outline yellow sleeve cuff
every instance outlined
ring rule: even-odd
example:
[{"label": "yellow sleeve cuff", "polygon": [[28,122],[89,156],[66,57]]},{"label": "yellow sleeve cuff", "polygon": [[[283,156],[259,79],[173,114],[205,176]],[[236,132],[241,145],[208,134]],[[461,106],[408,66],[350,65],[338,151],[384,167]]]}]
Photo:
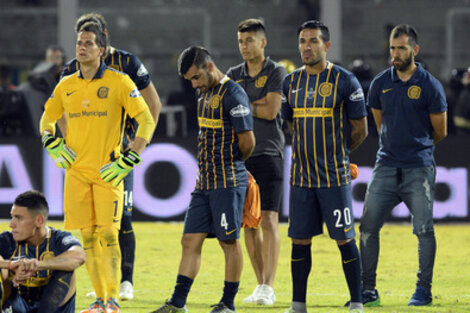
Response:
[{"label": "yellow sleeve cuff", "polygon": [[56,121],[51,119],[47,114],[48,113],[44,112],[41,118],[40,123],[40,134],[42,135],[47,131],[53,135],[54,137],[55,133],[55,127]]}]

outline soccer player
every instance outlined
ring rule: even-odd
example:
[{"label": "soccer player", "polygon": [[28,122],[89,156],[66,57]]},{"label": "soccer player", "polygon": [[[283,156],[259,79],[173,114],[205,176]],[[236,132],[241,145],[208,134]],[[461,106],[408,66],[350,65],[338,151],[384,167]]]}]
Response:
[{"label": "soccer player", "polygon": [[[95,13],[88,13],[79,17],[74,28],[77,34],[82,25],[87,22],[94,22],[99,24],[106,35],[107,39],[107,47],[103,59],[104,63],[109,67],[128,74],[138,88],[149,108],[155,123],[157,124],[162,105],[159,97],[154,85],[146,68],[136,56],[131,53],[115,48],[109,45],[109,35],[106,21],[102,15]],[[124,178],[124,206],[119,235],[119,244],[121,251],[122,258],[121,267],[121,282],[119,296],[120,300],[129,300],[133,299],[133,275],[136,244],[135,235],[132,227],[133,191],[133,170]],[[137,121],[126,115],[125,134],[123,140],[122,151],[127,151],[135,137],[137,126]],[[75,72],[79,69],[79,62],[75,59],[68,62],[64,69],[62,76],[69,75]],[[87,295],[95,296],[92,292]]]},{"label": "soccer player", "polygon": [[0,233],[0,268],[9,270],[8,275],[2,275],[0,282],[0,311],[5,312],[30,313],[75,313],[76,279],[75,270],[85,262],[85,253],[77,238],[66,232],[46,226],[49,209],[44,195],[37,191],[27,191],[17,196],[12,206],[10,226],[12,230]]},{"label": "soccer player", "polygon": [[[109,68],[101,60],[106,50],[106,37],[100,26],[93,22],[86,22],[77,34],[76,57],[80,65],[80,70],[62,79],[45,105],[45,111],[41,120],[41,132],[44,146],[58,166],[66,168],[64,194],[65,228],[70,229],[80,229],[87,258],[86,265],[97,299],[86,312],[121,312],[117,302],[119,281],[119,267],[121,260],[118,238],[124,199],[122,179],[137,165],[141,162],[140,155],[151,138],[155,124],[148,107],[136,86],[127,75]],[[121,145],[124,122],[124,112],[137,121],[139,126],[131,149],[122,153]],[[54,137],[55,123],[65,113],[67,117],[66,139]]]},{"label": "soccer player", "polygon": [[199,125],[198,146],[199,174],[185,218],[182,241],[182,255],[175,287],[171,299],[153,313],[164,313],[187,312],[185,303],[192,284],[199,270],[201,261],[201,251],[205,238],[216,237],[225,254],[225,280],[222,298],[210,313],[235,313],[234,299],[238,290],[242,267],[242,252],[239,238],[245,195],[248,183],[248,177],[244,162],[251,154],[255,145],[255,138],[252,130],[253,121],[248,97],[241,87],[222,73],[215,65],[208,51],[201,47],[191,46],[181,53],[178,63],[178,73],[191,82],[196,91],[198,120]]},{"label": "soccer player", "polygon": [[331,44],[328,27],[316,20],[309,20],[302,24],[297,32],[299,49],[304,66],[285,77],[283,84],[283,100],[282,113],[292,131],[292,153],[290,201],[288,234],[292,241],[291,271],[293,286],[293,295],[291,307],[285,313],[306,313],[306,296],[307,282],[311,267],[311,238],[322,233],[322,223],[326,223],[330,237],[336,241],[342,257],[342,264],[351,297],[350,312],[363,312],[360,281],[360,266],[359,253],[354,240],[355,234],[352,207],[351,177],[349,169],[349,153],[357,148],[367,135],[367,122],[363,91],[356,77],[350,72],[328,61],[326,57]]},{"label": "soccer player", "polygon": [[258,228],[245,228],[245,243],[258,283],[252,294],[243,301],[247,303],[256,303],[264,305],[271,305],[275,303],[274,282],[280,247],[280,238],[278,228],[279,212],[281,205],[283,177],[283,152],[285,141],[282,129],[282,122],[279,112],[281,108],[281,87],[283,78],[287,75],[286,69],[264,55],[264,49],[267,43],[264,24],[260,19],[248,19],[241,22],[238,26],[238,41],[240,53],[245,62],[229,69],[227,75],[241,86],[249,96],[254,122],[254,131],[257,143],[254,151],[250,158],[244,163],[259,185],[261,201],[261,225],[262,231]]},{"label": "soccer player", "polygon": [[379,252],[379,232],[391,210],[403,200],[412,215],[413,233],[418,237],[418,252],[419,266],[416,290],[407,305],[418,306],[432,304],[431,286],[436,249],[436,243],[433,224],[433,209],[434,187],[436,171],[433,153],[435,144],[447,136],[447,109],[446,98],[442,85],[414,59],[420,49],[416,30],[408,25],[398,25],[392,31],[390,37],[390,54],[392,66],[376,76],[372,82],[368,96],[368,104],[371,108],[380,138],[376,162],[366,194],[360,229],[361,234],[360,245],[362,268],[363,292],[363,301],[366,306],[375,306],[381,303],[376,287],[376,274]]}]

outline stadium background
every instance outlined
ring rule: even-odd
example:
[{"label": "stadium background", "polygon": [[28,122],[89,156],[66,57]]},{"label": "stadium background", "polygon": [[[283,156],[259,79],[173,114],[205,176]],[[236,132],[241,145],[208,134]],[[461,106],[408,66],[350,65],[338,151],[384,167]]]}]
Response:
[{"label": "stadium background", "polygon": [[[188,88],[178,77],[176,71],[176,59],[181,50],[192,44],[205,45],[211,52],[219,68],[224,72],[230,66],[241,62],[236,39],[236,26],[243,18],[256,17],[264,19],[267,29],[268,43],[266,54],[275,60],[287,59],[299,66],[300,62],[296,39],[296,30],[303,21],[312,18],[322,19],[330,28],[332,45],[328,58],[348,68],[356,58],[365,60],[374,75],[387,66],[388,52],[388,32],[393,25],[405,22],[416,27],[420,35],[421,52],[418,59],[449,89],[453,69],[470,67],[470,44],[468,40],[470,21],[470,1],[466,0],[261,0],[155,0],[151,1],[57,0],[0,0],[0,63],[9,65],[12,83],[21,86],[27,83],[32,69],[43,59],[46,48],[54,43],[64,47],[67,59],[74,57],[74,21],[80,14],[93,11],[103,14],[107,20],[113,46],[130,51],[139,56],[150,72],[164,105],[159,125],[152,144],[143,156],[144,162],[135,172],[134,220],[181,220],[189,200],[189,194],[194,186],[197,166],[195,161],[196,133],[191,105],[187,101]],[[12,200],[19,192],[33,188],[43,190],[51,203],[53,219],[62,219],[62,172],[55,167],[43,151],[37,133],[38,114],[43,103],[42,98],[29,95],[24,113],[32,132],[13,135],[0,134],[0,218],[8,218]],[[469,205],[470,135],[456,135],[450,124],[450,134],[443,142],[438,144],[435,155],[438,166],[435,209],[435,220],[453,221],[470,220]],[[360,176],[354,183],[354,216],[360,218],[365,189],[375,158],[378,138],[372,133],[360,148],[352,154],[352,160],[360,166]],[[392,218],[396,220],[408,220],[407,208],[399,207],[394,210]],[[285,204],[280,219],[287,221],[287,208]],[[0,104],[0,125],[6,121]],[[49,83],[47,73],[40,77],[45,84]]]}]

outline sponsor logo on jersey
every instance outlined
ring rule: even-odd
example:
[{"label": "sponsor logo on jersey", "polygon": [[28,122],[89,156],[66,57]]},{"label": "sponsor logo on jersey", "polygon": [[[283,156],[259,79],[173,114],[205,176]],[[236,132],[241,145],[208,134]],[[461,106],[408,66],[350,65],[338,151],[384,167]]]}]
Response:
[{"label": "sponsor logo on jersey", "polygon": [[323,97],[327,97],[331,95],[333,87],[333,84],[328,82],[323,82],[325,83],[320,84],[319,89],[319,95]]},{"label": "sponsor logo on jersey", "polygon": [[219,106],[221,97],[219,95],[215,95],[211,97],[209,101],[209,104],[212,109],[217,109]]},{"label": "sponsor logo on jersey", "polygon": [[202,127],[209,128],[222,128],[222,120],[218,119],[212,119],[200,117],[198,119],[199,126],[202,128]]},{"label": "sponsor logo on jersey", "polygon": [[409,98],[412,99],[416,100],[420,98],[421,90],[422,89],[418,86],[414,85],[408,88],[408,92],[407,93]]},{"label": "sponsor logo on jersey", "polygon": [[97,92],[97,94],[98,98],[103,99],[107,98],[108,96],[109,88],[107,87],[100,87]]},{"label": "sponsor logo on jersey", "polygon": [[300,89],[296,89],[292,90],[293,95],[294,94],[302,90],[304,88],[298,88]]},{"label": "sponsor logo on jersey", "polygon": [[264,76],[260,76],[255,82],[255,86],[256,88],[260,88],[264,87],[267,81],[267,75],[262,75]]},{"label": "sponsor logo on jersey", "polygon": [[76,90],[74,90],[70,92],[66,92],[66,96],[69,96],[76,92]]},{"label": "sponsor logo on jersey", "polygon": [[136,88],[132,90],[129,95],[130,98],[136,98],[141,96],[141,95],[138,89]]},{"label": "sponsor logo on jersey", "polygon": [[241,117],[246,116],[250,114],[250,109],[246,107],[241,104],[239,104],[239,105],[235,107],[230,110],[230,115],[234,117]]},{"label": "sponsor logo on jersey", "polygon": [[137,72],[137,76],[141,77],[144,76],[148,75],[148,72],[146,68],[143,64],[141,64]]},{"label": "sponsor logo on jersey", "polygon": [[359,101],[364,100],[364,94],[362,88],[359,88],[349,96],[349,99],[352,101]]},{"label": "sponsor logo on jersey", "polygon": [[296,118],[317,117],[329,117],[333,116],[333,108],[294,108],[293,111],[293,117]]},{"label": "sponsor logo on jersey", "polygon": [[307,90],[307,99],[313,99],[315,97],[316,91],[316,89],[315,91],[312,87],[310,90]]},{"label": "sponsor logo on jersey", "polygon": [[82,107],[86,109],[87,107],[88,109],[90,105],[90,101],[86,98],[82,100]]}]

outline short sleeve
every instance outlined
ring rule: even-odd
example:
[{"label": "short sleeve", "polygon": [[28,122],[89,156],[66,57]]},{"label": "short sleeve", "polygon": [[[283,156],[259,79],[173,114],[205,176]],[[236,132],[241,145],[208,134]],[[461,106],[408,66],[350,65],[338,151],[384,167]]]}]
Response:
[{"label": "short sleeve", "polygon": [[358,80],[353,74],[349,74],[345,83],[344,90],[344,100],[347,112],[348,118],[351,119],[358,119],[362,118],[367,115],[365,106],[364,93],[362,88]]},{"label": "short sleeve", "polygon": [[380,97],[379,91],[380,87],[377,79],[374,79],[371,83],[368,94],[367,99],[367,105],[372,108],[380,110],[382,109],[379,95]]},{"label": "short sleeve", "polygon": [[123,75],[121,81],[121,94],[122,100],[121,102],[125,109],[127,114],[132,118],[133,118],[140,113],[147,109],[147,105],[145,101],[137,87],[128,75]]},{"label": "short sleeve", "polygon": [[447,103],[445,93],[442,85],[438,80],[433,77],[431,77],[431,88],[429,88],[430,92],[428,94],[427,92],[427,97],[428,109],[429,113],[438,113],[447,111]]},{"label": "short sleeve", "polygon": [[149,73],[145,66],[142,63],[139,58],[134,55],[131,54],[129,57],[129,61],[128,68],[126,72],[130,77],[137,87],[140,90],[144,89],[150,84],[151,80]]},{"label": "short sleeve", "polygon": [[282,84],[284,77],[286,77],[287,73],[286,69],[281,66],[277,66],[272,72],[269,76],[268,78],[267,85],[267,92],[281,92],[282,90]]},{"label": "short sleeve", "polygon": [[231,88],[231,93],[224,96],[224,110],[228,111],[229,118],[233,126],[236,133],[253,130],[253,120],[250,103],[248,97],[241,87],[240,87],[235,82],[235,88]]},{"label": "short sleeve", "polygon": [[70,249],[71,247],[76,246],[81,246],[80,241],[70,233],[68,232],[63,231],[55,230],[55,234],[54,239],[55,243],[54,248],[55,246],[54,251],[55,255],[58,255]]},{"label": "short sleeve", "polygon": [[283,119],[288,121],[292,121],[293,117],[293,111],[289,104],[289,99],[288,95],[289,93],[289,84],[290,76],[286,76],[283,81],[282,84],[282,89],[281,102],[282,100],[281,114]]}]

